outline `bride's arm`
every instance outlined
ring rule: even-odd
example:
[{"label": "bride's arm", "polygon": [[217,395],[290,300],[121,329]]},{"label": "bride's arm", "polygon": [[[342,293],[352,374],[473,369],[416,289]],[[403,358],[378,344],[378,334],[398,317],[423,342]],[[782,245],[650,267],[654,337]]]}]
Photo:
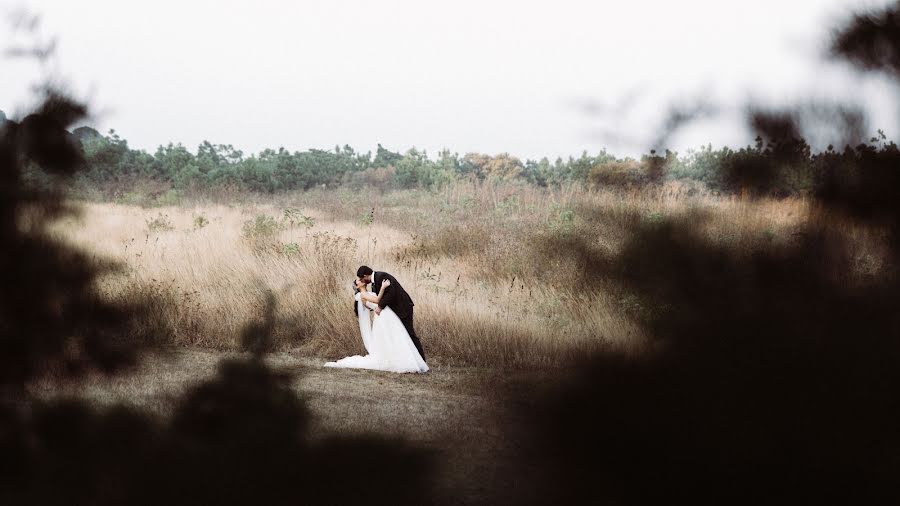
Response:
[{"label": "bride's arm", "polygon": [[361,293],[361,297],[364,301],[371,302],[378,304],[385,292],[386,288],[390,286],[390,281],[385,279],[378,294],[373,296],[367,294]]}]

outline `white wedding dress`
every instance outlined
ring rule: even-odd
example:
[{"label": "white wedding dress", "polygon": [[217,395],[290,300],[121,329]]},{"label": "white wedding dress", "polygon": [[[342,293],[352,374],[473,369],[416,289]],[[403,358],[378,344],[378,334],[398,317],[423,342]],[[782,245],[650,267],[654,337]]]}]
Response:
[{"label": "white wedding dress", "polygon": [[358,292],[355,296],[360,330],[364,346],[368,354],[364,356],[357,355],[326,363],[324,367],[369,369],[403,373],[426,373],[429,368],[418,352],[402,322],[390,307],[385,307],[379,315],[375,315],[371,323],[367,306],[373,309],[378,306],[371,302],[362,303],[361,296]]}]

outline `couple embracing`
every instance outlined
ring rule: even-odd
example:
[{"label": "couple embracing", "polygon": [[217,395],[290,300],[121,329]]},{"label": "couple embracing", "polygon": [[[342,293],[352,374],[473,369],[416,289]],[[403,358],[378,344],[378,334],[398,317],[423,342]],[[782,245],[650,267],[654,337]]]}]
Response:
[{"label": "couple embracing", "polygon": [[423,373],[429,370],[424,358],[424,352],[413,326],[413,301],[397,280],[390,274],[383,272],[376,272],[366,266],[361,266],[357,272],[357,278],[354,282],[355,296],[354,311],[358,319],[361,336],[367,355],[347,357],[337,361],[325,363],[325,367],[370,369],[397,372],[410,372]]}]

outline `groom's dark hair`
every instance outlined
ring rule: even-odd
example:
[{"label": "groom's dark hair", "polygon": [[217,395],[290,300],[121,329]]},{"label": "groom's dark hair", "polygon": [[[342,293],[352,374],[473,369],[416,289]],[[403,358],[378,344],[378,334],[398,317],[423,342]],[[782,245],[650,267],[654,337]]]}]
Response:
[{"label": "groom's dark hair", "polygon": [[362,277],[373,273],[373,271],[370,267],[363,265],[358,268],[357,273],[357,277],[360,278]]}]

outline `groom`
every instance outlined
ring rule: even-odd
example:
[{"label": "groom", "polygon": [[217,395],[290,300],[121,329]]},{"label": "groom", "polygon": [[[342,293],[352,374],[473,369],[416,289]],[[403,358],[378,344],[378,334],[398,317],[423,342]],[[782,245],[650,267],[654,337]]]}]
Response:
[{"label": "groom", "polygon": [[415,332],[413,324],[413,301],[397,280],[391,275],[385,272],[375,272],[367,266],[360,266],[357,272],[357,277],[365,283],[372,283],[372,292],[379,293],[384,279],[390,280],[390,285],[386,289],[375,312],[379,314],[384,307],[390,307],[402,322],[422,359],[425,360],[425,354],[420,341]]}]

